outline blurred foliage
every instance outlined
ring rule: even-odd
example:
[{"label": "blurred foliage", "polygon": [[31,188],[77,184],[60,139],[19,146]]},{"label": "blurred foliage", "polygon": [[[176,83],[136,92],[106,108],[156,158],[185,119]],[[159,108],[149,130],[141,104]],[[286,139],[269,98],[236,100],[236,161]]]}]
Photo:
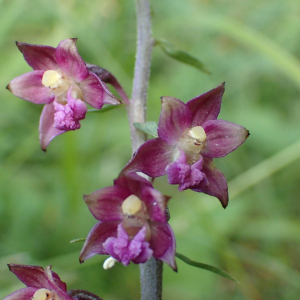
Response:
[{"label": "blurred foliage", "polygon": [[[226,89],[220,118],[243,125],[250,130],[251,135],[247,142],[235,152],[215,162],[229,180],[230,204],[224,212],[217,199],[189,191],[178,193],[176,186],[169,186],[165,177],[155,180],[155,187],[173,197],[170,202],[171,222],[176,235],[178,251],[194,260],[213,265],[225,270],[239,280],[240,285],[209,272],[196,269],[178,261],[179,272],[175,273],[166,265],[164,272],[164,299],[213,300],[217,299],[246,300],[283,299],[287,300],[300,299],[300,226],[299,222],[300,114],[300,2],[295,0],[230,1],[212,0],[152,0],[154,38],[166,38],[178,47],[203,61],[212,73],[209,77],[193,68],[171,59],[158,49],[154,48],[149,94],[148,121],[158,121],[160,110],[160,96],[167,95],[186,101],[226,81]],[[63,134],[52,141],[46,154],[40,150],[38,140],[38,124],[41,107],[15,97],[4,88],[13,78],[31,70],[14,44],[15,41],[56,46],[61,39],[78,36],[78,49],[84,60],[110,70],[130,95],[135,55],[136,30],[134,1],[108,0],[89,1],[73,0],[0,0],[0,81],[3,88],[0,92],[0,158],[1,170],[0,187],[0,299],[23,286],[8,270],[6,263],[51,265],[68,284],[68,288],[87,289],[107,300],[139,299],[139,268],[133,264],[125,268],[119,264],[106,272],[102,268],[103,256],[93,257],[81,266],[78,261],[81,243],[68,244],[71,239],[85,237],[95,222],[82,200],[82,195],[111,184],[130,157],[131,151],[126,111],[122,108],[100,114],[88,114],[80,130]]]}]

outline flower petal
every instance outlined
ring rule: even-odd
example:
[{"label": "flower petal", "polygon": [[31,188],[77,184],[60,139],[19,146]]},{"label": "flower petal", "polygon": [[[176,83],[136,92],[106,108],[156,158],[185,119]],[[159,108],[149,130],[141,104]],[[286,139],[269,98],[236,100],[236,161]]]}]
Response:
[{"label": "flower petal", "polygon": [[34,294],[37,290],[37,288],[31,287],[27,287],[16,291],[9,295],[4,298],[3,300],[31,300]]},{"label": "flower petal", "polygon": [[16,43],[16,44],[19,49],[20,50],[29,66],[30,66],[35,70],[55,70],[59,69],[59,67],[56,61],[55,56],[55,48],[53,47],[41,45],[34,45],[25,43],[17,42]]},{"label": "flower petal", "polygon": [[225,88],[225,82],[217,87],[203,94],[198,96],[187,102],[186,106],[187,105],[190,110],[192,114],[192,127],[201,126],[205,122],[209,120],[215,120],[220,112],[222,98]]},{"label": "flower petal", "polygon": [[54,127],[54,115],[55,111],[54,109],[53,102],[50,103],[45,105],[42,112],[40,119],[39,128],[39,134],[40,144],[43,151],[46,151],[46,149],[53,138],[67,131],[61,130]]},{"label": "flower petal", "polygon": [[131,255],[131,259],[135,264],[144,263],[149,260],[152,256],[153,252],[153,250],[149,248],[149,243],[145,241],[146,231],[146,227],[143,227],[131,241],[129,246],[129,250]]},{"label": "flower petal", "polygon": [[109,91],[109,90],[105,83],[100,80],[94,73],[90,72],[86,78],[81,82],[80,83],[80,87],[83,94],[84,101],[90,105],[95,108],[100,109],[102,108],[103,104],[108,104],[117,105],[122,103]]},{"label": "flower petal", "polygon": [[181,101],[172,97],[166,96],[161,98],[162,102],[162,107],[159,121],[158,126],[158,135],[162,140],[171,145],[175,145],[186,129],[191,127],[192,115],[187,105]]},{"label": "flower petal", "polygon": [[54,100],[54,94],[50,92],[50,90],[42,84],[42,78],[45,71],[31,71],[13,79],[6,88],[12,93],[16,96],[28,101],[32,102],[36,104],[45,104],[50,102]]},{"label": "flower petal", "polygon": [[76,43],[77,39],[66,39],[61,41],[56,49],[55,53],[55,57],[58,64],[60,68],[66,75],[70,77],[76,82],[81,82],[87,77],[89,72],[87,68],[85,63],[79,54],[77,50]]},{"label": "flower petal", "polygon": [[95,218],[100,221],[113,221],[122,220],[122,209],[121,207],[124,200],[132,194],[128,189],[115,185],[115,186],[106,187],[98,190],[89,195],[84,195],[84,200],[88,206],[89,209]]},{"label": "flower petal", "polygon": [[150,248],[153,250],[153,256],[157,259],[161,260],[166,263],[175,271],[177,271],[177,268],[175,259],[175,255],[176,243],[174,234],[170,225],[166,223],[149,222],[151,230]]},{"label": "flower petal", "polygon": [[193,191],[200,192],[216,197],[220,200],[221,204],[225,209],[228,204],[228,188],[226,179],[222,172],[218,169],[216,167],[214,164],[212,159],[206,158],[204,156],[204,162],[202,168],[202,172],[205,173],[206,177],[208,181],[208,186],[206,181],[199,184],[200,185],[193,188],[192,189]]},{"label": "flower petal", "polygon": [[[54,284],[50,284],[48,278],[45,274],[45,269],[39,266],[24,265],[12,264],[7,265],[9,266],[10,271],[14,273],[18,278],[22,282],[29,287],[40,288],[52,289]],[[51,271],[52,273],[53,280],[56,287],[60,288],[61,290],[66,291],[66,284],[60,280],[60,278],[56,273]]]},{"label": "flower petal", "polygon": [[115,181],[114,179],[114,185],[122,187],[126,189],[130,192],[130,194],[136,195],[138,198],[142,198],[142,192],[145,187],[151,187],[152,189],[152,185],[150,181],[145,178],[144,178],[133,172],[129,173],[125,173],[122,171],[119,176]]},{"label": "flower petal", "polygon": [[172,162],[172,159],[174,148],[175,147],[168,144],[159,138],[153,139],[148,141],[139,147],[132,159],[125,168],[124,172],[142,172],[152,177],[157,177],[162,176],[166,174],[166,168],[168,164]]},{"label": "flower petal", "polygon": [[72,297],[69,296],[66,291],[66,285],[64,282],[60,281],[60,279],[56,273],[51,271],[51,266],[47,266],[44,271],[44,272],[49,284],[56,293],[58,297],[58,299],[56,300],[73,300]]},{"label": "flower petal", "polygon": [[82,264],[86,259],[87,259],[97,254],[102,254],[106,255],[108,254],[105,250],[103,246],[103,243],[110,237],[116,237],[117,235],[117,228],[120,221],[114,221],[112,222],[99,222],[93,227],[89,233],[81,251],[79,259]]},{"label": "flower petal", "polygon": [[229,122],[222,120],[212,120],[204,123],[202,126],[206,133],[206,142],[205,147],[201,152],[202,155],[212,158],[216,158],[225,156],[234,150],[239,146],[246,140],[249,135],[249,131],[243,127],[239,125]]},{"label": "flower petal", "polygon": [[141,197],[147,208],[147,212],[149,215],[151,221],[156,222],[160,222],[164,223],[167,222],[166,217],[166,213],[167,203],[169,199],[169,198],[165,196],[161,193],[153,188],[149,187],[145,187],[142,192],[142,197]]}]

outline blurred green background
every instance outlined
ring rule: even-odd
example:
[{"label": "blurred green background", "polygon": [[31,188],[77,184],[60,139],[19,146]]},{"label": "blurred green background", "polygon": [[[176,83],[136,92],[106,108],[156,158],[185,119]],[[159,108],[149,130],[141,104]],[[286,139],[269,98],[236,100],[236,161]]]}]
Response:
[{"label": "blurred green background", "polygon": [[[226,89],[220,118],[243,125],[250,130],[251,136],[243,146],[215,163],[228,178],[230,201],[228,208],[224,211],[217,199],[190,191],[178,192],[176,186],[169,186],[165,177],[155,180],[155,187],[173,198],[170,202],[171,224],[176,234],[178,251],[195,260],[210,264],[226,270],[240,281],[240,285],[206,271],[195,269],[177,260],[179,272],[175,273],[166,265],[164,271],[164,300],[228,299],[237,300],[300,299],[300,207],[299,202],[300,160],[300,61],[300,2],[295,0],[232,0],[152,0],[153,24],[154,37],[168,39],[180,48],[201,59],[213,74],[209,76],[169,58],[158,48],[154,48],[149,93],[148,120],[158,121],[160,111],[160,96],[167,95],[186,101],[226,81]],[[77,260],[83,243],[69,244],[70,239],[85,237],[96,222],[82,200],[82,196],[111,184],[130,157],[131,152],[126,112],[122,107],[104,114],[90,113],[82,123],[81,130],[65,133],[52,141],[46,154],[40,150],[38,139],[38,122],[42,107],[25,101],[10,94],[5,87],[13,78],[31,70],[16,47],[14,41],[55,46],[64,38],[78,37],[78,49],[85,61],[107,68],[117,77],[130,96],[135,54],[136,30],[134,1],[108,0],[89,1],[73,0],[58,1],[34,0],[0,0],[0,129],[0,151],[1,167],[0,190],[0,299],[23,286],[7,268],[6,263],[38,264],[44,266],[50,264],[71,289],[77,288],[89,290],[108,300],[131,300],[140,298],[138,266],[133,264],[126,268],[119,264],[106,272],[101,268],[105,257],[97,256],[80,265]]]}]

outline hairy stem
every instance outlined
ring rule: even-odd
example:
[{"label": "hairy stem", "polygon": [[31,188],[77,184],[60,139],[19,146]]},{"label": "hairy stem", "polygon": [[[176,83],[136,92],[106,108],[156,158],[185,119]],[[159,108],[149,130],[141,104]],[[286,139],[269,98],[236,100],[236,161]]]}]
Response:
[{"label": "hairy stem", "polygon": [[[135,152],[139,146],[146,141],[146,135],[134,127],[133,123],[137,122],[144,123],[146,120],[146,110],[147,92],[149,80],[153,42],[151,28],[150,0],[135,0],[136,5],[137,25],[137,47],[132,94],[128,110],[132,147],[132,151]],[[140,264],[141,290],[141,300],[162,300],[162,276],[163,266],[162,262],[151,258],[147,263]]]},{"label": "hairy stem", "polygon": [[151,259],[144,264],[140,264],[141,291],[141,299],[144,300],[161,300],[162,298],[162,280],[163,262],[155,259],[152,257]]},{"label": "hairy stem", "polygon": [[152,52],[153,42],[151,28],[151,18],[150,13],[149,0],[135,0],[136,4],[137,26],[137,48],[136,57],[132,95],[128,111],[130,127],[132,147],[134,153],[138,147],[146,141],[146,135],[142,132],[136,129],[133,125],[134,122],[139,122],[144,123],[146,119],[146,108],[147,92],[149,80]]}]

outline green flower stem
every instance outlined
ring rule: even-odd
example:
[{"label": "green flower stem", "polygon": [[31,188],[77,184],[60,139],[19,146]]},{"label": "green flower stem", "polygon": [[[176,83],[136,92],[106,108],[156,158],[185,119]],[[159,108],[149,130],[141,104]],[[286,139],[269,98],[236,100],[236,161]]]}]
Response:
[{"label": "green flower stem", "polygon": [[[132,96],[128,108],[128,113],[130,128],[132,147],[132,151],[135,152],[139,146],[146,141],[146,134],[134,127],[134,123],[144,123],[146,120],[146,104],[152,54],[153,42],[151,26],[151,22],[150,5],[149,0],[135,0],[136,5],[137,25],[137,49],[133,83]],[[141,290],[141,300],[162,300],[162,276],[163,266],[162,262],[152,258],[144,264],[140,264]]]}]

